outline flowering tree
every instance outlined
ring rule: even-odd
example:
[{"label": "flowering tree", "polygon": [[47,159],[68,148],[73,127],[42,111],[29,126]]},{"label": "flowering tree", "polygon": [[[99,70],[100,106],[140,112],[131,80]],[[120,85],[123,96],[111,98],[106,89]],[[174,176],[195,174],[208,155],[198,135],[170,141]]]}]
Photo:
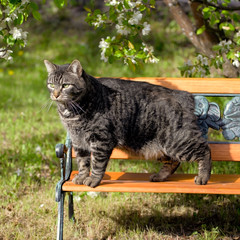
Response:
[{"label": "flowering tree", "polygon": [[19,26],[25,21],[26,21],[30,12],[32,12],[37,19],[39,16],[38,10],[38,6],[34,3],[27,0],[1,0],[0,3],[0,58],[8,60],[12,59],[11,53],[12,55],[12,48],[15,44],[20,47],[24,47],[27,43],[27,32],[23,31]]},{"label": "flowering tree", "polygon": [[85,8],[88,12],[88,17],[85,19],[88,23],[96,28],[115,28],[115,31],[111,31],[113,36],[112,37],[108,36],[106,38],[102,38],[99,44],[99,48],[101,49],[101,59],[106,62],[109,61],[110,63],[118,59],[122,59],[124,63],[129,65],[134,69],[136,64],[143,62],[155,63],[159,61],[154,55],[153,47],[145,42],[144,37],[150,33],[151,29],[150,25],[148,21],[148,17],[152,8],[155,8],[155,0],[145,1],[136,0],[138,1],[125,0],[121,1],[113,0],[106,0],[105,3],[108,8],[107,12],[103,13],[99,10],[92,11],[91,9]]},{"label": "flowering tree", "polygon": [[[210,74],[211,68],[222,69],[222,74],[227,77],[235,77],[239,76],[240,56],[240,15],[235,11],[240,10],[240,2],[231,3],[231,0],[222,0],[220,4],[218,0],[192,0],[188,2],[193,14],[194,21],[186,14],[179,0],[163,0],[176,21],[180,26],[183,32],[197,49],[198,54],[193,62],[189,61],[182,67],[179,68],[183,76],[192,77],[203,77]],[[108,36],[102,39],[99,45],[101,52],[101,60],[111,62],[116,59],[123,59],[125,64],[134,65],[142,61],[153,63],[159,61],[153,54],[153,47],[145,42],[144,37],[150,33],[149,13],[156,5],[155,0],[141,0],[143,1],[122,0],[118,1],[114,0],[105,0],[106,7],[108,5],[108,11],[104,13],[99,10],[92,11],[87,8],[88,14],[87,21],[96,28],[103,27],[116,27],[112,37]]]},{"label": "flowering tree", "polygon": [[[186,0],[163,0],[163,1],[182,30],[189,40],[196,48],[198,53],[192,62],[188,61],[185,65],[179,68],[183,76],[198,77],[208,76],[213,68],[221,70],[223,75],[227,77],[237,77],[240,73],[240,16],[237,10],[240,10],[240,5],[239,1],[231,0],[191,0],[187,2],[192,12],[193,20],[185,12],[180,1]],[[159,61],[154,54],[153,47],[146,41],[146,36],[150,34],[151,28],[149,21],[149,16],[151,12],[156,6],[155,0],[105,0],[107,11],[96,10],[92,10],[86,7],[85,8],[88,13],[86,20],[89,24],[95,28],[107,28],[110,36],[103,36],[99,44],[102,60],[111,63],[116,60],[121,60],[135,70],[136,64],[147,63],[155,63]],[[33,1],[25,0],[0,0],[0,16],[1,20],[0,31],[0,58],[11,59],[12,48],[15,44],[23,48],[26,44],[27,33],[18,27],[25,21],[30,13],[37,19],[41,19],[38,11],[38,7]],[[58,7],[62,7],[67,4],[67,0],[53,0]]]}]

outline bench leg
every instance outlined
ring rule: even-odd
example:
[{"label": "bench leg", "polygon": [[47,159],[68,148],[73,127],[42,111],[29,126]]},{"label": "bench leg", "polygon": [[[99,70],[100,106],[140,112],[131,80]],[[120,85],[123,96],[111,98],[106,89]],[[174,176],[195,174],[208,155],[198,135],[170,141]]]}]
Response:
[{"label": "bench leg", "polygon": [[64,203],[65,193],[63,192],[62,191],[60,201],[58,203],[58,218],[57,235],[57,240],[63,240],[63,229],[64,213]]},{"label": "bench leg", "polygon": [[68,206],[69,204],[68,208],[69,206],[68,210],[69,220],[73,220],[71,221],[75,222],[74,214],[74,210],[73,197],[73,192],[69,192],[69,199]]}]

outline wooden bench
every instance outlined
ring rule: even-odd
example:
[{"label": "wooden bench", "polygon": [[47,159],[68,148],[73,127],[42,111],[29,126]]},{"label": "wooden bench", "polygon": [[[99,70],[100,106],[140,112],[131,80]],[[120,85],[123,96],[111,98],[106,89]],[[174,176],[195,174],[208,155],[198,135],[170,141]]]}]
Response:
[{"label": "wooden bench", "polygon": [[[63,239],[63,224],[64,202],[65,194],[68,193],[69,197],[69,219],[74,220],[73,203],[73,192],[83,192],[87,191],[104,192],[143,192],[166,193],[182,193],[205,194],[240,194],[240,175],[236,174],[212,174],[210,179],[207,185],[195,185],[194,180],[195,174],[174,174],[165,182],[149,182],[150,173],[107,172],[99,186],[95,188],[74,184],[71,180],[78,171],[72,171],[72,157],[74,157],[74,151],[72,150],[71,139],[67,137],[66,143],[56,145],[56,155],[60,158],[61,166],[61,179],[57,185],[56,190],[56,200],[58,203],[58,228],[57,239]],[[240,161],[240,146],[236,140],[239,140],[240,134],[240,79],[233,79],[213,78],[209,79],[187,78],[182,78],[178,79],[172,78],[135,78],[134,81],[142,81],[164,86],[169,88],[189,91],[195,95],[195,107],[201,128],[206,136],[209,127],[219,130],[228,141],[220,142],[209,142],[213,161]],[[205,99],[210,96],[217,97],[231,97],[221,110],[217,103],[213,103]],[[131,156],[119,150],[115,149],[112,154],[111,159],[140,159],[136,156]]]}]

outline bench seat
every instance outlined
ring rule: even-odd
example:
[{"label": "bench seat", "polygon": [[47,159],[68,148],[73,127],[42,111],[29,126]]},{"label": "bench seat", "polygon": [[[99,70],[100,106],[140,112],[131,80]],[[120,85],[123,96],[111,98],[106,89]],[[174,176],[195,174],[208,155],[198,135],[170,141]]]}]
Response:
[{"label": "bench seat", "polygon": [[[179,174],[175,173],[164,182],[150,182],[149,178],[152,173],[106,172],[99,186],[93,188],[83,185],[77,185],[72,182],[73,176],[79,172],[72,170],[72,160],[76,155],[72,147],[70,136],[68,135],[65,145],[59,143],[56,147],[56,156],[60,158],[61,170],[61,178],[56,187],[56,200],[58,203],[58,227],[57,240],[63,240],[64,199],[67,192],[68,198],[68,209],[69,219],[74,220],[73,192],[123,192],[168,193],[209,194],[240,194],[240,174],[216,174],[212,174],[210,179],[207,185],[195,185],[194,180],[196,174]],[[188,91],[194,94],[195,98],[195,107],[200,128],[203,132],[203,136],[207,138],[208,129],[212,128],[219,133],[219,137],[214,136],[214,142],[209,141],[209,145],[211,149],[211,157],[213,161],[240,162],[240,83],[240,79],[208,78],[201,79],[195,78],[157,78],[136,78],[130,80],[137,81],[141,81],[163,86],[169,88]],[[118,149],[114,149],[110,159],[141,159],[141,157],[129,154]],[[215,103],[213,99],[207,97],[220,97],[225,99],[219,104]],[[239,173],[239,170],[236,164],[236,173]]]},{"label": "bench seat", "polygon": [[164,182],[149,182],[149,178],[152,173],[137,173],[115,172],[106,172],[102,181],[100,185],[95,188],[91,188],[87,186],[83,185],[77,185],[72,182],[73,176],[79,172],[73,170],[70,177],[70,180],[66,181],[62,186],[62,190],[66,192],[83,192],[87,191],[102,192],[142,192],[165,193],[185,193],[208,194],[240,194],[240,175],[232,174],[212,174],[210,179],[207,185],[195,185],[194,180],[195,174],[175,174],[168,178],[168,180]]}]

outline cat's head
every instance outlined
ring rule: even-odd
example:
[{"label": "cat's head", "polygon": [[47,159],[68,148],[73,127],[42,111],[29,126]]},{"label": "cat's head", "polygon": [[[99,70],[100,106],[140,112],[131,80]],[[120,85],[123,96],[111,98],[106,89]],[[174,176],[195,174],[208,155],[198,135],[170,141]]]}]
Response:
[{"label": "cat's head", "polygon": [[60,103],[67,103],[70,101],[77,101],[83,97],[86,92],[86,83],[83,77],[83,70],[81,65],[79,61],[75,60],[70,64],[61,65],[57,65],[52,63],[45,59],[44,61],[48,74],[47,86],[49,90],[51,99]]}]

